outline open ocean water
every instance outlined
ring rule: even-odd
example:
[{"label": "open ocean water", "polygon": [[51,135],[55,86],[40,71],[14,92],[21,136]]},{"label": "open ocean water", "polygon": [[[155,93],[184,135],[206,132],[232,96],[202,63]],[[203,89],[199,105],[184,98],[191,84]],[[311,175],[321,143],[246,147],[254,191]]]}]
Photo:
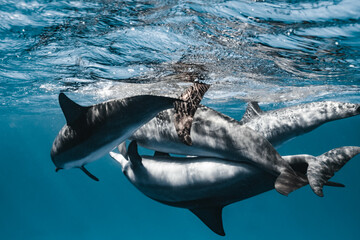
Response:
[{"label": "open ocean water", "polygon": [[[360,103],[360,0],[348,0],[170,1],[128,1],[106,0],[60,1],[40,0],[34,1],[0,0],[0,239],[182,239],[360,239],[360,156],[353,158],[332,180],[345,184],[346,188],[324,188],[325,198],[318,198],[307,185],[284,198],[274,190],[234,204],[224,208],[223,216],[226,238],[217,236],[189,211],[160,204],[144,196],[124,177],[119,166],[108,156],[87,165],[89,170],[101,181],[96,183],[78,169],[56,172],[50,156],[52,142],[65,121],[57,101],[58,93],[64,92],[80,104],[87,105],[111,99],[143,94],[177,96],[195,79],[212,85],[202,103],[240,120],[249,100],[258,101],[265,111],[307,102],[329,100]],[[350,145],[360,146],[360,117],[356,116],[326,124],[309,133],[291,140],[276,148],[282,155],[303,154],[319,155],[333,148]]]}]

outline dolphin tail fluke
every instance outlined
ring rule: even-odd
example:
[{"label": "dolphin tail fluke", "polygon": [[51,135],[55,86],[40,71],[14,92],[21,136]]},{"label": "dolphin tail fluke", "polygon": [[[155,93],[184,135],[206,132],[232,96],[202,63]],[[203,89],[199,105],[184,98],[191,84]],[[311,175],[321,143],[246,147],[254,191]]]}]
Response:
[{"label": "dolphin tail fluke", "polygon": [[280,174],[276,180],[275,185],[275,189],[281,194],[287,196],[292,192],[308,184],[308,180],[307,180],[306,176],[303,175],[299,173],[295,173],[291,168],[287,169]]},{"label": "dolphin tail fluke", "polygon": [[188,145],[192,145],[192,141],[190,136],[190,132],[193,118],[198,107],[205,93],[209,89],[210,85],[202,83],[194,83],[191,87],[186,90],[180,97],[180,101],[175,102],[175,109],[174,120],[175,126],[179,139],[184,143]]},{"label": "dolphin tail fluke", "polygon": [[309,165],[307,171],[307,177],[310,185],[315,194],[321,197],[324,197],[323,190],[323,186],[326,185],[334,186],[343,187],[344,185],[331,182],[327,181],[332,177],[333,177],[335,173],[343,167],[349,160],[355,156],[360,153],[360,147],[349,146],[347,147],[343,147],[334,149],[315,158],[315,160],[308,163]]}]

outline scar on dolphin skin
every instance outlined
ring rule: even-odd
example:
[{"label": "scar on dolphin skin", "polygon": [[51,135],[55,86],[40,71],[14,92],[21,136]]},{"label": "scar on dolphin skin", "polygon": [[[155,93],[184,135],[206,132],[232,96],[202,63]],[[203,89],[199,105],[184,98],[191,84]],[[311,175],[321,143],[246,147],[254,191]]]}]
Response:
[{"label": "scar on dolphin skin", "polygon": [[195,82],[192,86],[185,91],[179,98],[185,102],[178,101],[174,103],[175,108],[174,121],[176,131],[180,140],[184,143],[190,146],[192,142],[190,134],[193,118],[198,107],[204,95],[210,87],[210,84],[199,83]]}]

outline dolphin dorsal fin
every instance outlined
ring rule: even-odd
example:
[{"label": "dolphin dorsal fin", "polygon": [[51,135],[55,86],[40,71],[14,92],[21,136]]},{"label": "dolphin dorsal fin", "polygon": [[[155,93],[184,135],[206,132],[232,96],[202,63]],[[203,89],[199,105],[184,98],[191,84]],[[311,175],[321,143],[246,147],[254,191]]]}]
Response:
[{"label": "dolphin dorsal fin", "polygon": [[155,157],[168,157],[171,155],[168,153],[161,152],[159,151],[155,151],[154,156]]},{"label": "dolphin dorsal fin", "polygon": [[68,125],[74,125],[74,124],[78,118],[79,119],[88,109],[88,107],[85,107],[81,106],[73,101],[69,98],[63,93],[60,93],[59,96],[59,103],[64,115]]},{"label": "dolphin dorsal fin", "polygon": [[244,124],[250,121],[254,118],[262,114],[263,112],[258,104],[258,102],[256,102],[252,101],[254,102],[249,102],[244,115],[240,122],[242,124]]},{"label": "dolphin dorsal fin", "polygon": [[190,209],[191,213],[192,212],[206,225],[214,232],[222,236],[225,236],[225,233],[223,227],[222,215],[222,211],[223,207],[221,206],[216,206],[214,207],[209,207]]},{"label": "dolphin dorsal fin", "polygon": [[141,165],[142,161],[142,159],[138,152],[138,148],[137,143],[136,141],[132,141],[128,147],[128,152],[127,152],[129,159],[129,160],[134,166],[138,166]]}]

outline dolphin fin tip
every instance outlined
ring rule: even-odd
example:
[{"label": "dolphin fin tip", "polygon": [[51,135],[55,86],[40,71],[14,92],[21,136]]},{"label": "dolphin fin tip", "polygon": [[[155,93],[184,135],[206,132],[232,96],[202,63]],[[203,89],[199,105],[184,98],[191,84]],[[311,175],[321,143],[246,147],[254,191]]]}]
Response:
[{"label": "dolphin fin tip", "polygon": [[80,169],[88,176],[92,179],[96,181],[99,181],[99,179],[88,171],[84,166],[80,167]]},{"label": "dolphin fin tip", "polygon": [[345,185],[341,183],[334,182],[330,181],[327,181],[324,185],[328,186],[337,187],[345,187]]},{"label": "dolphin fin tip", "polygon": [[63,93],[60,93],[58,98],[60,106],[62,110],[68,125],[74,125],[74,124],[80,116],[82,116],[88,109],[88,107],[84,107],[76,103]]}]

